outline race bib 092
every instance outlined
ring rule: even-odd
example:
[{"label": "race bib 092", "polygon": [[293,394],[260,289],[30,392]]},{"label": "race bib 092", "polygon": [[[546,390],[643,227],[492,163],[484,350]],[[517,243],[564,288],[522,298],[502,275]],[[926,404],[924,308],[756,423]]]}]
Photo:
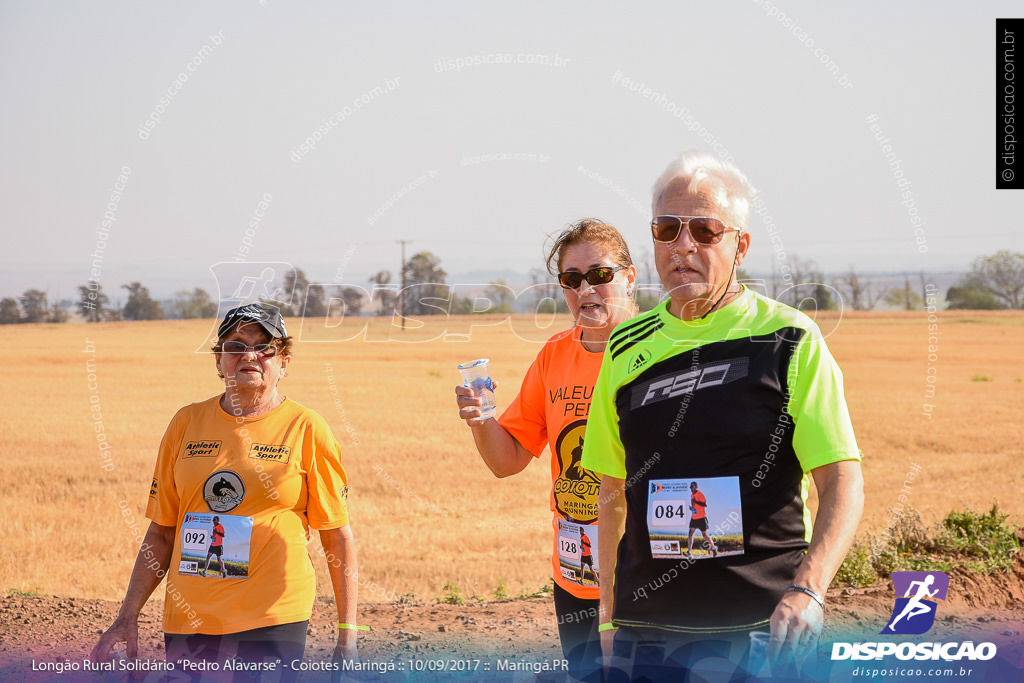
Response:
[{"label": "race bib 092", "polygon": [[224,514],[186,513],[179,533],[181,552],[178,571],[179,575],[213,578],[247,579],[249,571],[251,535],[253,524],[253,518]]}]

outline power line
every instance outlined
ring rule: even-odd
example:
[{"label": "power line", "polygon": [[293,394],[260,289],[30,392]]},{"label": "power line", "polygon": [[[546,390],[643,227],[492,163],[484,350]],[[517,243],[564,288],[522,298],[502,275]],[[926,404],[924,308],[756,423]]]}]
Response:
[{"label": "power line", "polygon": [[397,240],[395,241],[401,244],[401,275],[402,281],[401,286],[401,290],[399,294],[399,311],[402,322],[402,329],[405,330],[404,298],[406,286],[405,255],[405,245],[412,242],[409,240]]}]

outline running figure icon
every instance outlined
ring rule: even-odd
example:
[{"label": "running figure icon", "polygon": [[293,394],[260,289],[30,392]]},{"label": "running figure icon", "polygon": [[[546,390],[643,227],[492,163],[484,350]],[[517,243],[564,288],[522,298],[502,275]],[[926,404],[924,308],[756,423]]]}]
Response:
[{"label": "running figure icon", "polygon": [[933,598],[940,592],[937,587],[933,592],[928,589],[934,582],[934,575],[930,574],[923,579],[924,580],[911,582],[907,591],[908,594],[915,591],[915,585],[917,588],[914,594],[906,604],[903,610],[892,621],[886,628],[895,633],[895,626],[902,618],[906,617],[908,621],[915,616],[932,612],[931,608],[923,603],[924,598]]}]

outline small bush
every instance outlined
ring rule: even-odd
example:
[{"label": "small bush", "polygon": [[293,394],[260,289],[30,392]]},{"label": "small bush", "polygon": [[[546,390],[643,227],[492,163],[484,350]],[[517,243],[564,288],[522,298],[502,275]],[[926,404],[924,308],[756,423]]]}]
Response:
[{"label": "small bush", "polygon": [[548,582],[539,587],[536,591],[531,592],[526,588],[515,597],[521,599],[529,599],[545,597],[553,594],[553,587],[554,583],[552,578]]},{"label": "small bush", "polygon": [[833,585],[863,586],[896,571],[949,571],[960,565],[974,572],[989,574],[995,571],[1008,571],[1020,549],[1014,526],[1007,523],[1008,515],[999,513],[998,505],[994,504],[987,513],[979,513],[972,510],[952,511],[939,524],[928,529],[917,511],[909,506],[884,536],[867,546],[856,544],[847,555],[834,580]]},{"label": "small bush", "polygon": [[467,604],[464,598],[460,595],[458,587],[451,583],[446,583],[442,590],[446,593],[442,596],[435,596],[435,600],[439,603],[459,605]]},{"label": "small bush", "polygon": [[972,570],[990,573],[997,569],[1003,571],[1007,571],[1014,561],[1014,556],[1020,549],[1015,530],[1007,521],[1009,515],[999,513],[998,504],[994,504],[987,513],[981,514],[970,510],[954,511],[948,514],[942,523],[945,534],[945,542],[949,553],[968,560],[968,565]]},{"label": "small bush", "polygon": [[858,545],[851,549],[836,574],[833,582],[840,585],[848,585],[856,587],[860,587],[872,584],[879,579],[878,574],[873,566],[871,554],[869,549]]}]

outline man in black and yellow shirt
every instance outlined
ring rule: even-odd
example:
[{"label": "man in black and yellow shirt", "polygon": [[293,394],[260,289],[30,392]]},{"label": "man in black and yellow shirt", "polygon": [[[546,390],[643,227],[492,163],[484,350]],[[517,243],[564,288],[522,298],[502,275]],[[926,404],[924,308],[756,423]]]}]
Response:
[{"label": "man in black and yellow shirt", "polygon": [[[752,189],[742,172],[712,156],[690,153],[671,164],[653,189],[655,261],[670,300],[617,328],[610,340],[593,396],[582,466],[603,474],[599,502],[600,565],[615,578],[602,584],[602,637],[607,655],[612,640],[632,645],[632,655],[656,671],[691,665],[707,651],[738,660],[752,630],[771,630],[770,656],[799,657],[812,649],[822,626],[823,595],[851,544],[864,505],[860,458],[843,392],[842,375],[814,322],[800,312],[739,285],[734,276],[750,245],[747,227]],[[717,503],[708,533],[715,538],[716,552],[686,554],[693,480]],[[810,474],[821,502],[813,528],[806,502]],[[701,645],[715,642],[726,650],[701,650]]]}]

